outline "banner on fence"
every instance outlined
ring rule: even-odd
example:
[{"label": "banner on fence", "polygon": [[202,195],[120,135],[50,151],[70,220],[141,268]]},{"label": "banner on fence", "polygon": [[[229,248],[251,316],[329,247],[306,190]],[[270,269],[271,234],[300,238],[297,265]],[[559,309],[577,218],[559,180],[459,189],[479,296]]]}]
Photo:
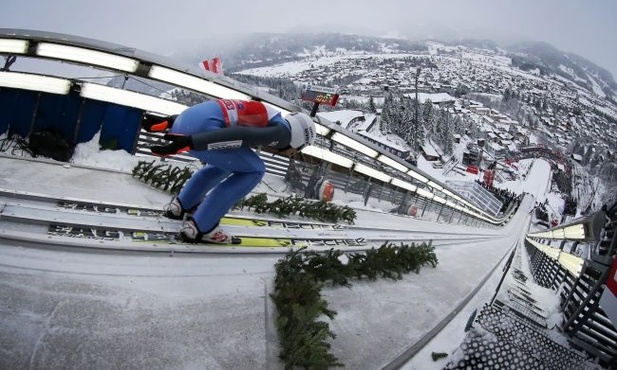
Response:
[{"label": "banner on fence", "polygon": [[617,328],[617,258],[615,258],[612,265],[606,284],[606,288],[603,293],[600,300],[600,305],[614,326]]}]

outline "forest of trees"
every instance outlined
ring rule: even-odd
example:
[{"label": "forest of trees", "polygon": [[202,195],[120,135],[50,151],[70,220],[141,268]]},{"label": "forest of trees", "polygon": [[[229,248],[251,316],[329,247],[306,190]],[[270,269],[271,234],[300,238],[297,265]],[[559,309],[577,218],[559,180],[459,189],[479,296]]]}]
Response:
[{"label": "forest of trees", "polygon": [[463,131],[463,123],[460,117],[445,109],[436,108],[430,100],[420,103],[416,100],[403,96],[395,96],[391,93],[385,96],[381,114],[381,127],[382,133],[393,133],[401,137],[417,154],[427,139],[434,140],[442,149],[445,155],[453,154],[454,134]]}]

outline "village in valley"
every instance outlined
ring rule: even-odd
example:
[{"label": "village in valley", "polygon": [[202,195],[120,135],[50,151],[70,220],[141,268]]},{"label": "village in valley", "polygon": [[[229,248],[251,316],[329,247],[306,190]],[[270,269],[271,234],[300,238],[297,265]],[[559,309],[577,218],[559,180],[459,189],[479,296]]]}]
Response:
[{"label": "village in valley", "polygon": [[[495,47],[453,46],[431,41],[418,50],[404,51],[392,42],[382,44],[378,53],[338,48],[331,50],[320,47],[300,53],[294,61],[275,62],[270,65],[239,70],[236,75],[288,79],[300,86],[315,85],[336,87],[340,95],[338,106],[333,109],[321,108],[318,115],[344,127],[434,175],[452,178],[473,176],[491,186],[526,175],[519,173],[516,162],[524,158],[542,157],[550,161],[555,171],[554,182],[567,201],[578,203],[579,213],[590,210],[607,200],[612,189],[617,188],[616,162],[617,137],[603,134],[617,131],[617,107],[612,81],[607,82],[585,65],[572,67],[559,65],[558,74],[519,59],[533,59],[523,53],[514,53]],[[404,134],[385,126],[382,111],[387,98],[412,101],[410,125],[421,123],[428,126],[421,145],[410,145]],[[447,112],[446,124],[451,125],[446,143],[435,134],[437,114],[428,125],[423,110],[428,102],[436,112]],[[417,161],[428,162],[430,167],[419,166]]]}]

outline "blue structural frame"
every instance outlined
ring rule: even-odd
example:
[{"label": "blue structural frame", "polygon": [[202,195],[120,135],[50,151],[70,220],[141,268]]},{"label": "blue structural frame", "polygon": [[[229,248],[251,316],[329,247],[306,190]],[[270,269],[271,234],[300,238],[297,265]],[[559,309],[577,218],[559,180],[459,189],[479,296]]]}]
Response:
[{"label": "blue structural frame", "polygon": [[8,131],[9,135],[18,134],[23,137],[27,137],[32,123],[32,113],[36,108],[37,98],[39,93],[34,91],[2,88],[0,91],[0,112],[2,112],[2,118],[0,119],[1,133]]},{"label": "blue structural frame", "polygon": [[134,153],[134,147],[140,128],[140,122],[143,111],[139,109],[115,104],[82,98],[78,92],[72,91],[65,95],[60,95],[34,91],[8,88],[0,88],[0,111],[2,115],[0,119],[0,134],[6,133],[10,135],[17,134],[22,137],[27,138],[31,133],[44,129],[53,129],[62,135],[67,142],[77,144],[89,141],[100,131],[100,144],[106,149],[122,149],[130,153]]}]

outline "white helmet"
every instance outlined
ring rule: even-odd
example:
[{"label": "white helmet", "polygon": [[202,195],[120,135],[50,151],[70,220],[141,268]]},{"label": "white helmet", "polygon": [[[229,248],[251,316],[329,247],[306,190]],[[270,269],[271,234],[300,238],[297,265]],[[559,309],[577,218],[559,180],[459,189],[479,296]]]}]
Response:
[{"label": "white helmet", "polygon": [[315,140],[316,134],[315,124],[312,118],[306,114],[299,112],[294,112],[287,115],[285,119],[289,122],[291,130],[291,135],[290,146],[294,148],[299,149],[312,144]]}]

